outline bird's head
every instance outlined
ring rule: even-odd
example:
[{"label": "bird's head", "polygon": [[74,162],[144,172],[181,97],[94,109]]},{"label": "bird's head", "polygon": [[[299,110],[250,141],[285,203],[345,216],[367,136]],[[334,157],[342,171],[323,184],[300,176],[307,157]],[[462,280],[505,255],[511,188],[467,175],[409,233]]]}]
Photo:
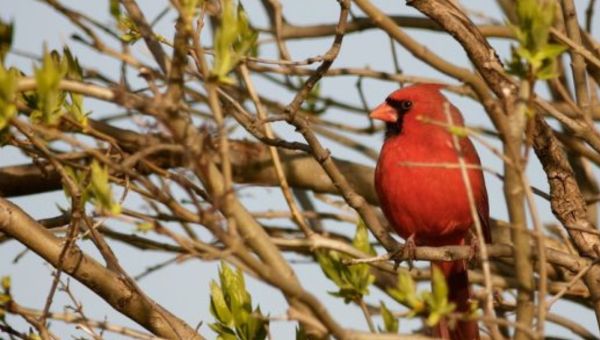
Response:
[{"label": "bird's head", "polygon": [[372,119],[377,119],[386,123],[386,138],[402,133],[406,120],[415,121],[419,115],[436,119],[440,112],[441,104],[446,100],[439,90],[444,86],[440,84],[417,84],[394,91],[386,98],[384,102],[375,108],[369,115]]}]

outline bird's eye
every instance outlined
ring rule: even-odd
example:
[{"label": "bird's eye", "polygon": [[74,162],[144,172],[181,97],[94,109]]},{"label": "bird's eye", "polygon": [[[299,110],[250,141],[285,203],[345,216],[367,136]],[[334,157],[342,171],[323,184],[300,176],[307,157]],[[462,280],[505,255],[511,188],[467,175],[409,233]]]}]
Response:
[{"label": "bird's eye", "polygon": [[403,111],[408,111],[412,106],[412,101],[408,100],[401,100],[399,104],[399,108]]},{"label": "bird's eye", "polygon": [[392,98],[388,98],[386,101],[388,105],[389,105],[402,112],[406,112],[409,111],[413,104],[413,102],[409,100],[396,100]]}]

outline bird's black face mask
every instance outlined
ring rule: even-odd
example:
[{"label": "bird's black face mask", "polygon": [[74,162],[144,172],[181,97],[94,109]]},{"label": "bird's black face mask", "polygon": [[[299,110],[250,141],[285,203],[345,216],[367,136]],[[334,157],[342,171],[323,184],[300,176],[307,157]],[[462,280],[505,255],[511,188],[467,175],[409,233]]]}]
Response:
[{"label": "bird's black face mask", "polygon": [[389,123],[391,122],[386,123],[385,139],[401,134],[405,115],[409,112],[412,106],[412,101],[408,100],[395,100],[389,97],[386,99],[386,103],[395,109],[397,113],[397,121]]}]

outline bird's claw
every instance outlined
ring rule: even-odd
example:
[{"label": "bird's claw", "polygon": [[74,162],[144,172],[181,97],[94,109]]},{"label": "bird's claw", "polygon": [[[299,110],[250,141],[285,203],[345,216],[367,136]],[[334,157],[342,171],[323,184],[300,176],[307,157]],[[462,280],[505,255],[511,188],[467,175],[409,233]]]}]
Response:
[{"label": "bird's claw", "polygon": [[416,256],[416,245],[414,239],[414,235],[412,235],[406,239],[405,243],[399,247],[399,248],[392,252],[390,257],[394,262],[394,270],[398,270],[397,269],[400,263],[404,260],[406,260],[410,269],[414,268],[413,267],[413,261]]},{"label": "bird's claw", "polygon": [[469,243],[469,254],[467,259],[468,263],[474,264],[478,264],[481,260],[480,255],[480,249],[479,240],[475,234],[471,231],[471,232],[468,243]]},{"label": "bird's claw", "polygon": [[471,242],[469,246],[469,251],[468,260],[471,264],[471,262],[475,262],[475,263],[479,262],[479,244],[475,241],[473,242]]}]

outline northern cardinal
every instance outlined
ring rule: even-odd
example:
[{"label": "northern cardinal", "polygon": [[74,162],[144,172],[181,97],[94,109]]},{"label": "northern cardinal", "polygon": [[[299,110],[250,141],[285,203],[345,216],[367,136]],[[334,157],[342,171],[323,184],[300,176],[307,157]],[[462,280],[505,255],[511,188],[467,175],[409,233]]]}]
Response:
[{"label": "northern cardinal", "polygon": [[[459,154],[453,143],[453,136],[449,128],[449,113],[454,126],[463,126],[462,114],[440,93],[441,85],[433,84],[421,84],[404,88],[391,93],[386,100],[370,113],[370,117],[385,122],[386,126],[385,140],[380,153],[375,173],[375,185],[383,213],[400,236],[414,245],[435,246],[464,245],[474,223],[465,185],[459,165]],[[487,193],[478,155],[471,141],[462,136],[459,141],[462,154],[466,164],[475,205],[486,242],[491,242]],[[449,289],[449,300],[456,304],[456,312],[466,312],[470,310],[469,301],[470,296],[466,260],[449,262],[433,262],[432,265],[440,268],[444,275]],[[444,319],[434,330],[434,335],[447,339],[457,340],[480,339],[477,321],[459,321],[452,330]]]}]

